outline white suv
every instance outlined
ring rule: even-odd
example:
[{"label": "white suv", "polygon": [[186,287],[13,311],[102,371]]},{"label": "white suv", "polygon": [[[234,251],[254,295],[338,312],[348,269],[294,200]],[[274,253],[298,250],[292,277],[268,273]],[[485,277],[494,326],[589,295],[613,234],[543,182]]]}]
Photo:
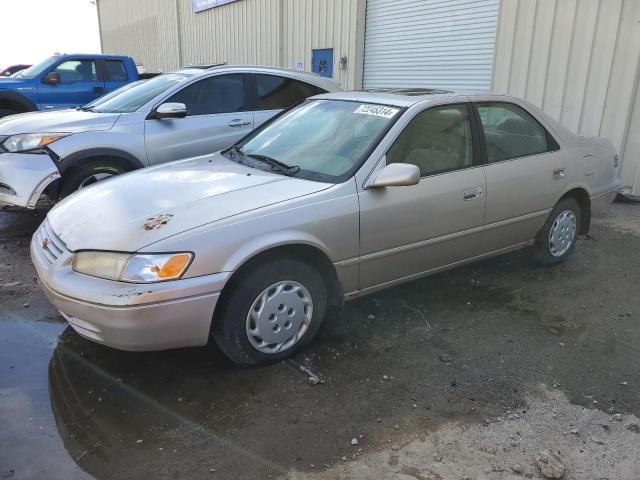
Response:
[{"label": "white suv", "polygon": [[43,192],[52,202],[101,179],[132,170],[179,159],[213,153],[231,145],[283,109],[316,94],[342,90],[335,81],[311,73],[268,67],[219,65],[211,67],[191,67],[125,86],[83,107],[47,112],[35,112],[11,116],[0,120],[0,202],[34,209]]}]

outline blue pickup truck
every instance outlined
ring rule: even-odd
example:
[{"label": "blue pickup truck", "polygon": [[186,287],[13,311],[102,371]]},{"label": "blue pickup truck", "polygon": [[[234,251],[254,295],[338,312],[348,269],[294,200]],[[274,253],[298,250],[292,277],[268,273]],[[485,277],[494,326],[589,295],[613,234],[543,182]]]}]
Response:
[{"label": "blue pickup truck", "polygon": [[98,54],[65,54],[51,56],[42,62],[22,71],[11,77],[0,78],[0,118],[9,115],[31,111],[70,108],[87,104],[99,97],[124,85],[138,80],[139,76],[135,63],[130,57]]}]

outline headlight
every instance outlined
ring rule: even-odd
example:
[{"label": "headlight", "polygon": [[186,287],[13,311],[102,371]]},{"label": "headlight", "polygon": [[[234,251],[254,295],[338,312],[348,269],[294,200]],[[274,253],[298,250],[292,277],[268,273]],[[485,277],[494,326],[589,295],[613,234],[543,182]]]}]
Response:
[{"label": "headlight", "polygon": [[2,145],[6,151],[14,153],[32,151],[38,151],[55,141],[69,135],[68,133],[41,133],[37,134],[20,134],[11,136],[5,140]]},{"label": "headlight", "polygon": [[75,254],[73,260],[73,271],[109,280],[136,283],[151,283],[177,279],[181,277],[187,269],[193,257],[193,253],[143,254],[133,254],[96,251],[83,251]]}]

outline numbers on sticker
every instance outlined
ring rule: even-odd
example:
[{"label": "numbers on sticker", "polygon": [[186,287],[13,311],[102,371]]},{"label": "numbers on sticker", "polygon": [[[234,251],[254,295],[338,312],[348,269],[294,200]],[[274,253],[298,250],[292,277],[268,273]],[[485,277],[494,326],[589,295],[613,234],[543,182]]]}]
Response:
[{"label": "numbers on sticker", "polygon": [[386,118],[392,118],[399,110],[399,109],[391,107],[379,105],[361,105],[356,109],[354,113],[376,116]]}]

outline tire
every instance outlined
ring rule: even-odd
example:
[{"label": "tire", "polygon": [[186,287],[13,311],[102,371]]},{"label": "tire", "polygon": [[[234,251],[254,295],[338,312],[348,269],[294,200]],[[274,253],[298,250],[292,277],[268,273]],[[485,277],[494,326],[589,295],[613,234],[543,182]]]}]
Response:
[{"label": "tire", "polygon": [[[568,257],[575,247],[582,219],[582,211],[577,201],[573,198],[564,198],[559,201],[553,209],[542,228],[537,235],[535,244],[533,248],[534,258],[537,262],[543,265],[553,265],[561,263]],[[556,237],[556,241],[552,243],[551,233],[552,229],[561,235]]]},{"label": "tire", "polygon": [[67,175],[62,177],[62,183],[60,189],[59,199],[62,199],[80,189],[88,186],[102,179],[128,172],[120,163],[108,159],[102,160],[92,161],[81,165],[73,170]]},{"label": "tire", "polygon": [[2,118],[10,115],[14,115],[20,113],[24,113],[14,109],[0,109],[0,118]]},{"label": "tire", "polygon": [[[243,366],[264,365],[281,361],[295,354],[312,340],[319,330],[326,314],[328,302],[327,288],[321,274],[306,262],[293,258],[280,258],[266,260],[239,274],[237,278],[233,279],[221,298],[212,323],[211,337],[226,356],[234,362]],[[256,314],[249,319],[249,313],[261,299],[267,299],[273,296],[263,304],[263,315]],[[281,346],[279,351],[274,347],[277,343],[267,344],[277,340]],[[303,332],[297,341],[294,336]],[[268,336],[263,339],[260,335],[264,333]],[[311,309],[306,303],[311,300]],[[250,328],[254,328],[254,334],[250,333]],[[310,319],[305,325],[305,317]],[[260,348],[260,339],[264,344]],[[293,339],[285,340],[290,335]]]}]

